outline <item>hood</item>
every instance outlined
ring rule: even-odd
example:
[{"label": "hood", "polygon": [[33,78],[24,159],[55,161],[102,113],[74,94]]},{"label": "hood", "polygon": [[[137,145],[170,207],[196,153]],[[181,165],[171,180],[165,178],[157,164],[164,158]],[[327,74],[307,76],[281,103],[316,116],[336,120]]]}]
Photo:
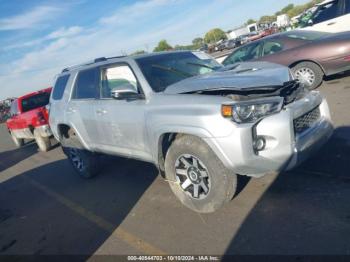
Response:
[{"label": "hood", "polygon": [[238,63],[225,67],[221,70],[206,74],[200,75],[183,80],[169,86],[164,91],[165,94],[170,94],[193,93],[211,90],[219,90],[247,91],[259,90],[264,91],[273,91],[283,86],[284,83],[292,80],[291,73],[287,67],[267,62],[241,62],[243,63]]}]

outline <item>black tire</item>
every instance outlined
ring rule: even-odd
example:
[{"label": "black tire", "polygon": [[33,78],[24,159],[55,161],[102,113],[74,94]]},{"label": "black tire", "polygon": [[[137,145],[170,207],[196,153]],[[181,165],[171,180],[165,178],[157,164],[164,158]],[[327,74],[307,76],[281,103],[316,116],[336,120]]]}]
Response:
[{"label": "black tire", "polygon": [[[237,182],[237,175],[226,168],[216,155],[204,141],[197,137],[188,135],[184,135],[175,140],[170,147],[167,153],[165,161],[165,173],[166,177],[169,182],[172,191],[183,204],[194,211],[202,213],[210,213],[216,211],[226,203],[231,200],[236,190]],[[187,173],[187,174],[178,175],[178,166],[181,161],[182,163],[183,156],[190,156],[195,158],[198,166],[207,173],[206,178],[198,176],[200,179],[195,181],[197,182],[206,179],[207,185],[206,184],[207,190],[200,188],[201,196],[197,196],[190,192],[192,186],[193,192],[195,184],[190,184],[185,190],[181,187],[185,184],[184,180],[191,180],[190,167],[184,167]],[[188,160],[187,164],[192,161]]]},{"label": "black tire", "polygon": [[93,153],[86,150],[73,148],[63,147],[62,148],[62,149],[65,154],[68,158],[72,165],[75,170],[82,178],[87,179],[91,178],[97,175],[98,171],[98,156]]},{"label": "black tire", "polygon": [[34,130],[34,137],[40,151],[45,152],[47,152],[51,147],[51,142],[49,137],[42,137],[38,131],[39,130]]},{"label": "black tire", "polygon": [[314,75],[313,79],[311,76],[310,80],[310,82],[312,78],[312,83],[305,81],[300,81],[306,85],[304,86],[310,90],[312,90],[318,87],[322,84],[324,76],[324,73],[320,67],[316,64],[312,62],[300,62],[291,68],[292,71],[294,75],[297,79],[303,79],[299,77],[304,71],[310,75],[308,72],[309,72]]},{"label": "black tire", "polygon": [[24,145],[24,139],[18,138],[11,132],[10,133],[10,134],[14,143],[15,143],[16,147],[20,148],[21,147]]}]

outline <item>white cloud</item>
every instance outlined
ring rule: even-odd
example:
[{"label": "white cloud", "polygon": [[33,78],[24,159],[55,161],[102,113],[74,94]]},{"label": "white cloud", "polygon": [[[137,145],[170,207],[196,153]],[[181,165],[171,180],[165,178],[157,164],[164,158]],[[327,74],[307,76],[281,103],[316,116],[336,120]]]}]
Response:
[{"label": "white cloud", "polygon": [[107,17],[102,18],[98,21],[102,24],[112,25],[120,24],[124,24],[129,23],[140,17],[145,17],[144,14],[148,15],[147,14],[156,12],[156,9],[161,7],[168,6],[172,4],[181,1],[179,0],[150,0],[146,1],[140,1],[133,4],[120,9],[112,15]]},{"label": "white cloud", "polygon": [[[140,1],[117,10],[114,14],[99,20],[95,25],[89,28],[83,28],[76,26],[61,28],[49,34],[42,39],[30,41],[27,45],[37,45],[41,41],[46,41],[42,48],[28,53],[21,58],[9,64],[0,64],[0,82],[2,86],[2,92],[0,92],[0,99],[8,96],[19,95],[31,90],[35,90],[49,86],[52,82],[53,77],[65,67],[91,60],[95,57],[120,55],[122,51],[129,52],[136,50],[149,48],[150,52],[160,39],[167,39],[172,45],[189,43],[194,37],[201,36],[209,29],[215,27],[220,27],[224,29],[228,29],[241,22],[237,19],[248,19],[249,17],[238,18],[234,13],[243,11],[244,2],[236,2],[234,10],[232,0],[213,1],[208,4],[187,5],[187,0],[152,0],[148,1]],[[150,22],[155,15],[159,19],[159,14],[168,19],[160,20],[154,23]],[[183,12],[172,12],[183,3],[187,8],[177,8]],[[23,86],[23,90],[18,88]]]},{"label": "white cloud", "polygon": [[58,30],[51,33],[45,38],[47,39],[53,39],[65,37],[70,37],[78,34],[82,32],[83,28],[78,26],[71,26],[73,27],[65,28],[65,27],[58,29]]},{"label": "white cloud", "polygon": [[[117,12],[117,16],[113,15],[102,20],[95,27],[83,30],[81,27],[74,26],[67,28],[61,28],[49,34],[42,39],[38,39],[25,43],[27,45],[36,45],[49,39],[51,41],[41,49],[34,51],[28,53],[21,58],[13,62],[9,65],[2,65],[2,73],[0,76],[0,82],[9,90],[17,88],[25,83],[28,90],[36,90],[50,85],[55,73],[59,73],[62,68],[90,60],[96,57],[119,55],[124,51],[129,52],[138,49],[145,49],[148,45],[150,52],[160,39],[165,38],[178,43],[185,39],[191,41],[187,37],[192,34],[191,30],[189,34],[180,34],[186,31],[187,27],[203,16],[207,11],[208,6],[202,8],[194,13],[190,16],[186,15],[187,19],[179,18],[178,14],[176,15],[165,24],[160,23],[141,32],[136,33],[123,30],[123,27],[119,27],[120,23],[127,24],[128,27],[135,28],[139,27],[140,20],[146,20],[153,15],[155,11],[160,11],[164,9],[171,13],[171,6],[185,0],[153,0],[145,2],[138,2],[130,6],[123,8]],[[3,92],[0,96],[8,96]],[[20,92],[23,94],[24,88]]]},{"label": "white cloud", "polygon": [[79,34],[82,33],[83,29],[82,27],[77,26],[73,26],[67,28],[63,27],[55,31],[54,31],[47,35],[43,37],[29,41],[22,43],[21,42],[3,47],[3,50],[6,51],[13,50],[11,49],[25,48],[37,46],[49,40],[52,40],[60,38],[66,38],[74,36]]},{"label": "white cloud", "polygon": [[20,14],[16,16],[0,19],[0,30],[4,31],[5,30],[13,30],[33,28],[33,27],[50,20],[55,18],[57,14],[63,11],[59,8],[50,6],[38,6],[30,11]]}]

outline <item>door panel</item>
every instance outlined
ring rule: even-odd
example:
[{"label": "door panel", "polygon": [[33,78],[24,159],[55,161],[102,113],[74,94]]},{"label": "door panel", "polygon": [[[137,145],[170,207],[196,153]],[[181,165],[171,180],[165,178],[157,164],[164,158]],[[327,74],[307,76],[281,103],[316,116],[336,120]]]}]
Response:
[{"label": "door panel", "polygon": [[144,114],[145,100],[136,100],[132,101],[108,99],[100,99],[95,106],[95,114],[98,119],[98,123],[99,137],[98,141],[99,145],[103,150],[114,154],[127,155],[134,155],[135,157],[147,160],[152,155],[147,150],[146,146],[144,143],[146,136],[145,131]]},{"label": "door panel", "polygon": [[95,148],[96,144],[96,140],[98,136],[98,132],[94,110],[94,104],[96,100],[95,99],[91,100],[74,100],[70,101],[66,109],[66,119],[68,119],[72,126],[78,134],[82,140],[92,148]]},{"label": "door panel", "polygon": [[112,91],[124,90],[125,85],[134,87],[136,92],[143,93],[139,85],[137,79],[130,66],[124,63],[120,63],[100,68],[100,74],[101,78],[100,83],[100,99],[95,103],[94,113],[98,122],[98,128],[99,132],[98,139],[98,147],[105,152],[121,155],[131,156],[147,160],[151,159],[151,155],[147,150],[148,147],[144,145],[146,136],[144,119],[145,99],[119,100],[112,98]]},{"label": "door panel", "polygon": [[80,137],[91,149],[95,149],[98,136],[98,125],[96,117],[94,111],[98,89],[98,68],[92,68],[83,70],[78,73],[77,79],[72,92],[71,99],[66,107],[65,112],[66,117]]}]

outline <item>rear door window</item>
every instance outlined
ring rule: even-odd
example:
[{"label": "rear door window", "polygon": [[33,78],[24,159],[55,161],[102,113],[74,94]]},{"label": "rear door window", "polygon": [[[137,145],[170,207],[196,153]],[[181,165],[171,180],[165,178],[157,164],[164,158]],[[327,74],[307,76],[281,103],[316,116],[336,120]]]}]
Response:
[{"label": "rear door window", "polygon": [[271,55],[279,52],[283,50],[283,47],[281,43],[274,41],[265,41],[264,44],[262,55],[262,56]]},{"label": "rear door window", "polygon": [[27,98],[22,99],[21,106],[22,104],[22,113],[35,109],[41,107],[45,106],[49,103],[50,93],[48,92],[43,92],[35,95],[31,96]]},{"label": "rear door window", "polygon": [[93,68],[91,69],[83,70],[79,72],[77,78],[72,96],[73,99],[92,99],[97,98],[98,86],[98,72],[97,68]]},{"label": "rear door window", "polygon": [[254,43],[242,47],[238,49],[230,56],[226,59],[224,63],[225,65],[232,64],[238,62],[242,62],[247,61],[258,58],[260,54],[260,47],[261,47],[260,43]]},{"label": "rear door window", "polygon": [[59,77],[58,77],[55,84],[53,91],[52,97],[54,100],[58,100],[62,99],[66,85],[68,81],[70,75],[64,75]]}]

